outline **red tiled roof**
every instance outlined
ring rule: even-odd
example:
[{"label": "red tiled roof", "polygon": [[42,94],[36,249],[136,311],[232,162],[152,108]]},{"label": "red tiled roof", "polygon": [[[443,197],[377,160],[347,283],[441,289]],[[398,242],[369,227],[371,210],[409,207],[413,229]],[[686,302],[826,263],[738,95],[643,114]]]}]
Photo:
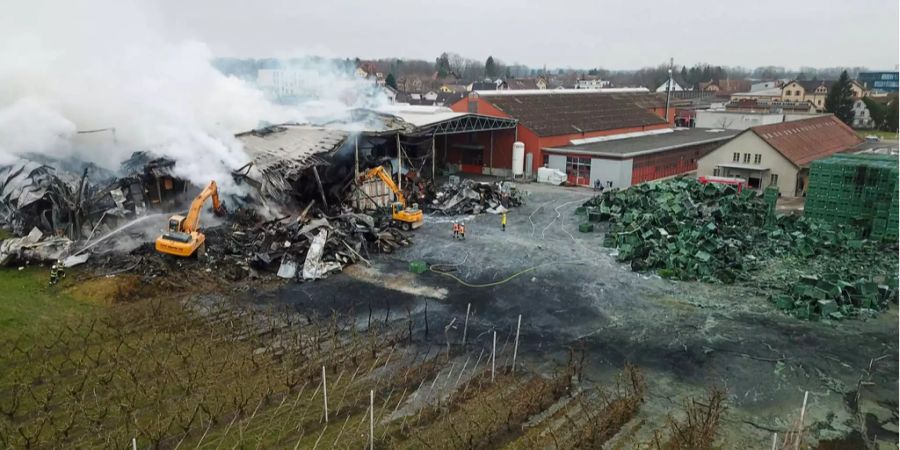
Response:
[{"label": "red tiled roof", "polygon": [[748,130],[753,132],[784,156],[798,166],[802,166],[814,161],[846,150],[858,144],[862,141],[851,128],[832,115],[828,115],[807,119],[753,127]]}]

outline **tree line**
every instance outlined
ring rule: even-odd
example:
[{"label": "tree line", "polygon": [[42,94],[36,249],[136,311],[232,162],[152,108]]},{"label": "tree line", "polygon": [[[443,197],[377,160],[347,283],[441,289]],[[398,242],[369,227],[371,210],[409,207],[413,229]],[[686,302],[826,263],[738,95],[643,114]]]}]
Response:
[{"label": "tree line", "polygon": [[[372,66],[378,71],[396,80],[410,77],[448,79],[456,79],[461,83],[500,78],[566,77],[572,79],[590,76],[596,76],[610,81],[613,86],[640,86],[654,88],[664,83],[668,78],[669,63],[663,63],[634,70],[611,70],[598,66],[586,69],[533,67],[517,63],[509,64],[494,56],[489,56],[483,61],[465,57],[455,52],[442,52],[432,61],[420,59],[386,58],[363,60],[359,58],[332,58],[310,57],[287,59],[264,58],[260,59],[220,58],[213,60],[213,65],[226,74],[250,80],[255,80],[258,69],[288,68],[294,66],[327,66],[350,73],[364,63]],[[728,79],[746,79],[750,78],[763,80],[786,79],[813,80],[836,80],[845,70],[852,79],[866,67],[839,67],[817,68],[803,66],[796,70],[778,66],[762,66],[754,68],[697,63],[690,66],[674,64],[673,72],[674,80],[686,88],[697,87],[698,83]]]}]

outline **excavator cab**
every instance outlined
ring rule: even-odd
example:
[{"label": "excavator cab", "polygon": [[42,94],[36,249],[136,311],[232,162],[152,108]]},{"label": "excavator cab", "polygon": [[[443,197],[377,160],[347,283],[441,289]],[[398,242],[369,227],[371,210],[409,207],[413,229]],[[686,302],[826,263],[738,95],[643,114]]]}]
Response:
[{"label": "excavator cab", "polygon": [[179,232],[182,228],[185,217],[180,215],[174,215],[170,217],[168,224],[168,232]]},{"label": "excavator cab", "polygon": [[216,184],[213,180],[196,198],[191,205],[188,216],[176,215],[171,216],[167,224],[167,231],[156,239],[155,246],[156,250],[162,253],[178,256],[187,257],[196,255],[199,259],[205,256],[205,236],[199,229],[199,218],[203,205],[208,198],[212,197],[214,213],[219,214],[223,213],[224,209],[219,200]]},{"label": "excavator cab", "polygon": [[410,230],[420,228],[423,224],[423,214],[416,203],[411,207],[406,207],[406,200],[401,191],[381,166],[377,166],[367,171],[361,178],[364,181],[377,176],[395,195],[398,200],[390,203],[391,219],[404,230]]}]

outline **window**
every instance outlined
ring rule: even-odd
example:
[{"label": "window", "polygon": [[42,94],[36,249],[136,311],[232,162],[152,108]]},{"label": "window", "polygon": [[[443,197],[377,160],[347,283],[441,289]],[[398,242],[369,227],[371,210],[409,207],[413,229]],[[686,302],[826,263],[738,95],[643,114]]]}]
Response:
[{"label": "window", "polygon": [[566,159],[566,170],[570,183],[577,185],[590,185],[590,177],[591,157],[574,157],[568,156]]},{"label": "window", "polygon": [[719,168],[715,168],[713,171],[713,176],[719,176],[720,172],[720,170]]},{"label": "window", "polygon": [[817,105],[820,105],[821,107],[822,101],[821,99],[820,99],[817,100]]},{"label": "window", "polygon": [[778,175],[773,173],[773,174],[770,175],[770,185],[777,185],[778,181]]},{"label": "window", "polygon": [[740,153],[735,152],[734,154],[733,152],[733,162],[739,162],[740,160]]},{"label": "window", "polygon": [[542,167],[549,167],[549,154],[544,153],[542,157]]},{"label": "window", "polygon": [[746,163],[750,163],[750,158],[751,154],[749,153],[745,153],[744,155],[743,162]]},{"label": "window", "polygon": [[755,154],[754,157],[754,164],[758,164],[757,165],[761,163],[761,154]]}]

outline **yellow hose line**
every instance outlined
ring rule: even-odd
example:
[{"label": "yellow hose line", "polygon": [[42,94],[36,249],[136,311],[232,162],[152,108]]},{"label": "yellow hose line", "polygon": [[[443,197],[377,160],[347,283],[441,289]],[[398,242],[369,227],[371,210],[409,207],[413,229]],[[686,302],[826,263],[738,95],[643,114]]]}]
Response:
[{"label": "yellow hose line", "polygon": [[539,268],[541,265],[534,266],[515,273],[502,280],[485,284],[472,284],[458,277],[447,272],[442,272],[434,269],[431,265],[428,269],[433,272],[453,279],[465,286],[473,288],[482,288],[491,287],[503,284],[521,275]]},{"label": "yellow hose line", "polygon": [[472,284],[450,273],[434,269],[434,267],[447,266],[454,266],[459,264],[434,264],[429,266],[429,271],[448,277],[467,287],[476,288],[482,288],[491,287],[503,284],[519,276],[537,269],[541,267],[549,265],[570,264],[583,263],[592,259],[581,259],[577,260],[556,262],[549,262],[530,267],[515,273],[502,280],[484,284]]}]

